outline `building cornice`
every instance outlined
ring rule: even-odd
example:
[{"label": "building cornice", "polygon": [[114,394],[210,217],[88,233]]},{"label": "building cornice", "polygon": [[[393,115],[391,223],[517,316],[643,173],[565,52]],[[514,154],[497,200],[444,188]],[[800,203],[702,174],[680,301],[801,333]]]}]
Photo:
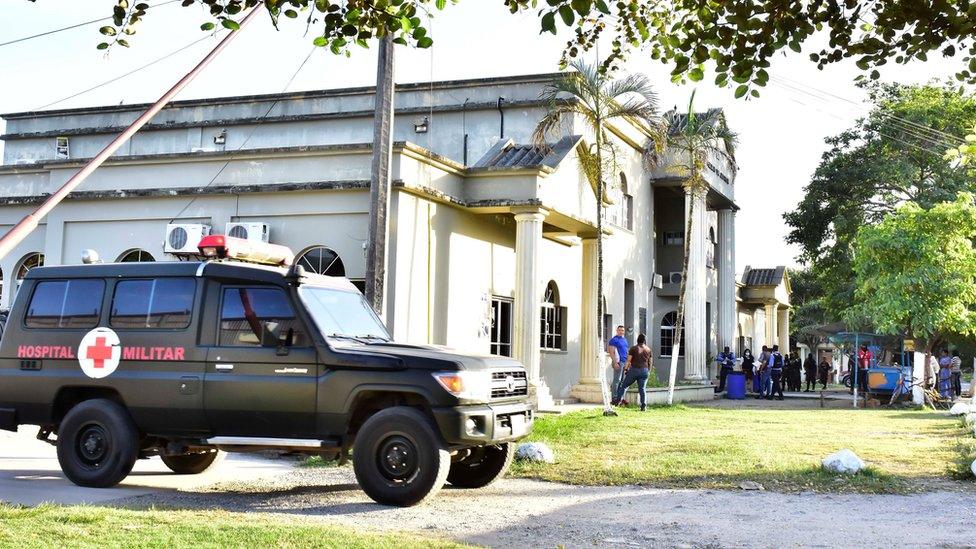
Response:
[{"label": "building cornice", "polygon": [[[226,127],[272,123],[281,123],[366,118],[372,118],[375,114],[374,109],[352,111],[315,113],[260,117],[232,118],[165,123],[148,123],[139,131],[161,131],[193,128]],[[119,125],[28,132],[0,134],[0,140],[9,141],[13,140],[112,134],[121,133],[127,127]],[[496,102],[469,102],[444,105],[399,108],[395,109],[395,115],[420,115],[424,114],[496,109]],[[540,99],[505,102],[504,108],[517,108],[544,107],[547,103]]]},{"label": "building cornice", "polygon": [[[216,105],[238,104],[252,102],[315,99],[356,95],[369,95],[375,93],[375,86],[338,88],[297,92],[219,97],[174,101],[168,105],[166,109]],[[490,87],[502,84],[543,83],[552,81],[563,73],[544,73],[538,74],[461,79],[432,82],[421,82],[398,84],[394,87],[399,92],[439,90],[466,87]],[[28,118],[60,116],[84,114],[113,113],[145,110],[152,104],[146,103],[125,105],[103,106],[62,109],[40,111],[28,111],[0,114],[0,118],[10,120]]]}]

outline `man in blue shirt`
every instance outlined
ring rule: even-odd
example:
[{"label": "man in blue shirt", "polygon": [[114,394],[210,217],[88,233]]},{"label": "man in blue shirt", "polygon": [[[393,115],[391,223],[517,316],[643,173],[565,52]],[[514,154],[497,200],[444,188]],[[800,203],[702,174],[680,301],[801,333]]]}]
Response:
[{"label": "man in blue shirt", "polygon": [[615,395],[622,376],[622,366],[626,363],[630,346],[625,336],[625,328],[622,324],[616,327],[616,335],[609,340],[606,351],[612,359],[613,377],[611,388],[611,394]]},{"label": "man in blue shirt", "polygon": [[725,346],[723,351],[718,354],[716,361],[720,369],[719,377],[720,379],[720,383],[717,392],[720,393],[725,390],[728,373],[732,373],[736,360],[735,352],[731,352],[729,347]]}]

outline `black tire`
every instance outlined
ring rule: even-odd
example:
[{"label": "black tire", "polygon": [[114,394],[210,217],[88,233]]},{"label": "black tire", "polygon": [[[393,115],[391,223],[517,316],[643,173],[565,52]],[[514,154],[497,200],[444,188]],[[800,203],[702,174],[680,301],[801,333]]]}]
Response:
[{"label": "black tire", "polygon": [[77,485],[87,487],[104,488],[116,485],[130,473],[139,453],[139,437],[137,428],[127,410],[118,403],[103,399],[93,399],[81,403],[72,408],[63,419],[58,430],[57,453],[60,465],[67,478]]},{"label": "black tire", "polygon": [[353,462],[356,478],[365,493],[377,503],[396,506],[412,506],[434,496],[444,484],[450,468],[450,456],[443,441],[429,418],[419,411],[408,407],[393,407],[381,411],[370,417],[358,431],[353,448]]},{"label": "black tire", "polygon": [[847,374],[843,376],[842,381],[843,385],[850,390],[853,386],[853,378],[854,377],[849,374]]},{"label": "black tire", "polygon": [[164,464],[172,471],[177,474],[200,474],[213,467],[221,461],[226,453],[215,450],[205,452],[184,454],[180,455],[161,455],[160,457]]},{"label": "black tire", "polygon": [[453,486],[461,488],[481,488],[491,484],[503,476],[508,470],[514,458],[516,446],[513,442],[498,445],[484,446],[472,449],[470,455],[451,465],[447,479]]}]

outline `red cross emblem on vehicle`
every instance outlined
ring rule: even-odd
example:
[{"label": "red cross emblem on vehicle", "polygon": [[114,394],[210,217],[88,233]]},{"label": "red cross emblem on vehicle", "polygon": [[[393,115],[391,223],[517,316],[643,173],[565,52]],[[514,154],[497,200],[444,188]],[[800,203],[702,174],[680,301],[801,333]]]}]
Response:
[{"label": "red cross emblem on vehicle", "polygon": [[112,374],[118,367],[122,352],[119,336],[112,329],[105,327],[99,327],[88,332],[82,339],[79,346],[77,355],[79,364],[83,372],[89,377],[95,379],[103,378]]},{"label": "red cross emblem on vehicle", "polygon": [[104,368],[106,360],[112,359],[112,347],[106,344],[106,337],[96,337],[95,344],[87,348],[86,358],[94,360],[93,361],[94,368]]}]

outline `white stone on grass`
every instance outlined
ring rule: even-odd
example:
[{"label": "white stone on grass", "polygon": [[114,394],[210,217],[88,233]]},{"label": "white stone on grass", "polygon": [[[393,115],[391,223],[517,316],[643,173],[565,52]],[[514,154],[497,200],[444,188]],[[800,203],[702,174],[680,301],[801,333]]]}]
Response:
[{"label": "white stone on grass", "polygon": [[967,426],[972,426],[976,425],[976,412],[971,412],[964,417],[964,421]]},{"label": "white stone on grass", "polygon": [[975,459],[971,465],[971,470],[975,476],[976,474],[976,461]]},{"label": "white stone on grass", "polygon": [[969,413],[973,410],[971,405],[966,404],[962,402],[957,402],[949,409],[949,414],[955,416],[964,415]]},{"label": "white stone on grass", "polygon": [[516,460],[552,463],[555,461],[553,452],[546,444],[542,443],[531,442],[520,444],[517,449],[515,456]]},{"label": "white stone on grass", "polygon": [[822,464],[823,468],[829,472],[844,474],[856,474],[865,467],[865,463],[852,451],[848,449],[843,449],[830,455],[823,459]]}]

